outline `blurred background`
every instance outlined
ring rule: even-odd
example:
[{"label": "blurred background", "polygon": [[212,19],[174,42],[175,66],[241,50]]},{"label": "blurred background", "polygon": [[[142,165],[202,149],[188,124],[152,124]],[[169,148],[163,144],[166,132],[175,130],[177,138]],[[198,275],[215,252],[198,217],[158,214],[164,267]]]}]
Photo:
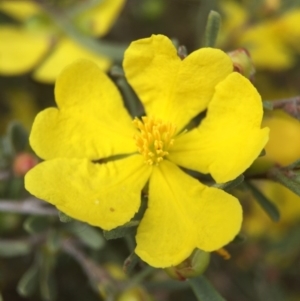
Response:
[{"label": "blurred background", "polygon": [[[46,107],[55,106],[54,95],[55,79],[63,67],[77,58],[85,57],[93,60],[110,75],[126,99],[131,92],[122,74],[121,64],[124,51],[131,41],[155,34],[163,34],[172,39],[177,46],[186,46],[180,50],[189,53],[205,45],[204,36],[208,15],[211,10],[219,11],[222,21],[218,37],[214,46],[230,53],[236,70],[249,78],[259,91],[264,102],[265,114],[263,125],[271,128],[270,138],[265,154],[257,160],[245,174],[246,181],[229,191],[239,198],[244,210],[244,221],[241,234],[226,249],[231,256],[229,260],[217,253],[211,254],[211,262],[205,274],[214,287],[228,301],[300,301],[300,195],[271,180],[268,171],[274,167],[286,167],[300,159],[300,0],[239,0],[35,0],[1,0],[0,5],[0,238],[0,300],[10,301],[71,300],[85,301],[104,300],[135,301],[155,300],[160,301],[197,300],[187,282],[173,280],[163,271],[148,267],[132,254],[134,247],[134,229],[130,229],[124,238],[114,239],[114,234],[105,233],[86,224],[71,220],[51,207],[30,196],[24,189],[23,180],[25,173],[40,161],[30,149],[28,139],[31,126],[36,114]],[[295,175],[295,185],[299,185],[298,167],[296,163],[292,168]],[[111,291],[116,292],[115,299],[111,299]]]}]

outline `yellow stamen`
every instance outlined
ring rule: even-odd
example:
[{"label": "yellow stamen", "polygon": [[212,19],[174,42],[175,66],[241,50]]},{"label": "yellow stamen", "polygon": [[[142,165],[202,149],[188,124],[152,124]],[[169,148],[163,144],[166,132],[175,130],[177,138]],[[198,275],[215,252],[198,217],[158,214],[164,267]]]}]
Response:
[{"label": "yellow stamen", "polygon": [[176,131],[176,126],[169,122],[163,122],[162,120],[144,116],[141,121],[137,118],[133,119],[133,124],[139,129],[140,133],[135,135],[134,138],[135,139],[138,151],[144,156],[145,162],[149,165],[158,165],[169,153],[168,151],[174,142],[173,137]]}]

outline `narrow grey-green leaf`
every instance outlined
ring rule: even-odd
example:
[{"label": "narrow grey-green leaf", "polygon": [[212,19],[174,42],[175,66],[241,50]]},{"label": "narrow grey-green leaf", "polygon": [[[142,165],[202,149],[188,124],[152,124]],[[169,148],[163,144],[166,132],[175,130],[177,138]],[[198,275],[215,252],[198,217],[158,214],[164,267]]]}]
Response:
[{"label": "narrow grey-green leaf", "polygon": [[125,77],[120,76],[116,78],[116,83],[117,85],[120,89],[124,97],[124,102],[126,107],[130,113],[133,117],[142,115],[143,113],[143,107],[136,94],[132,88],[127,81]]},{"label": "narrow grey-green leaf", "polygon": [[245,186],[250,190],[258,203],[264,210],[273,221],[278,222],[280,218],[280,214],[278,209],[275,204],[268,199],[258,188],[251,183],[249,182],[244,182]]},{"label": "narrow grey-green leaf", "polygon": [[275,180],[283,185],[292,191],[296,194],[300,196],[300,183],[287,176],[284,172],[279,169],[275,169],[275,167],[270,173],[271,178],[274,180]]},{"label": "narrow grey-green leaf", "polygon": [[133,233],[133,232],[138,225],[139,223],[139,221],[131,221],[125,224],[126,225],[121,226],[109,231],[103,231],[104,235],[104,236],[107,240],[120,238],[123,237],[128,234]]},{"label": "narrow grey-green leaf", "polygon": [[294,228],[289,228],[289,230],[280,240],[276,241],[271,245],[272,251],[273,252],[278,252],[282,254],[279,256],[289,256],[289,254],[293,253],[300,248],[300,238],[299,240],[300,235],[300,231],[299,226],[295,226]]},{"label": "narrow grey-green leaf", "polygon": [[265,149],[263,149],[260,154],[259,157],[262,157],[266,155],[266,153]]},{"label": "narrow grey-green leaf", "polygon": [[267,110],[273,110],[273,103],[270,101],[263,101],[263,108]]},{"label": "narrow grey-green leaf", "polygon": [[36,290],[38,286],[39,278],[39,269],[37,265],[35,264],[30,267],[23,275],[19,281],[17,285],[17,290],[20,295],[26,297],[31,296]]},{"label": "narrow grey-green leaf", "polygon": [[216,42],[221,24],[221,17],[219,13],[213,10],[209,13],[205,29],[204,42],[204,46],[207,47],[214,47]]},{"label": "narrow grey-green leaf", "polygon": [[21,152],[25,150],[28,145],[28,137],[29,137],[28,133],[22,125],[18,122],[12,122],[9,124],[8,131],[8,136],[14,151],[17,152]]},{"label": "narrow grey-green leaf", "polygon": [[54,273],[55,263],[56,265],[56,259],[55,255],[46,251],[43,251],[43,253],[40,253],[39,262],[39,266],[40,276],[39,278],[40,292],[43,300],[48,301],[56,300],[55,299],[57,294],[57,290]]},{"label": "narrow grey-green leaf", "polygon": [[201,276],[195,278],[191,278],[187,280],[189,283],[198,301],[225,301],[225,299],[219,294],[205,277],[201,275]]},{"label": "narrow grey-green leaf", "polygon": [[245,242],[246,238],[246,236],[240,233],[235,236],[235,237],[230,243],[236,244],[237,243],[241,243]]},{"label": "narrow grey-green leaf", "polygon": [[224,183],[219,184],[217,183],[213,185],[213,187],[225,190],[225,191],[229,191],[239,185],[244,181],[244,177],[242,174],[235,179],[231,181]]},{"label": "narrow grey-green leaf", "polygon": [[126,274],[130,274],[133,270],[137,264],[140,260],[140,259],[135,252],[134,252],[130,254],[130,256],[126,258],[123,265],[123,269]]},{"label": "narrow grey-green leaf", "polygon": [[60,211],[58,211],[58,215],[61,222],[66,223],[71,222],[73,219],[64,213]]},{"label": "narrow grey-green leaf", "polygon": [[23,256],[29,254],[31,251],[31,246],[28,242],[24,241],[17,241],[1,240],[0,243],[0,256],[5,257],[10,257]]},{"label": "narrow grey-green leaf", "polygon": [[29,216],[25,221],[23,224],[24,229],[29,233],[34,234],[32,233],[37,233],[44,232],[49,226],[51,222],[51,221],[48,217],[42,216]]},{"label": "narrow grey-green leaf", "polygon": [[104,246],[105,242],[101,233],[101,232],[91,226],[87,224],[82,223],[78,222],[71,222],[73,223],[68,223],[65,228],[72,233],[81,240],[84,244],[93,249],[98,250],[102,248]]},{"label": "narrow grey-green leaf", "polygon": [[288,166],[287,168],[291,170],[291,169],[298,168],[300,167],[300,159],[298,160],[297,160]]}]

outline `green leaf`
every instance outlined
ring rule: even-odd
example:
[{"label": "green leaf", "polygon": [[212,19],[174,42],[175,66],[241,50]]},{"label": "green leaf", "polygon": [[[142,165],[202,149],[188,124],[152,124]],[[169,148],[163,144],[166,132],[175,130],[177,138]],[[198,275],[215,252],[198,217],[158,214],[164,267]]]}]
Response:
[{"label": "green leaf", "polygon": [[50,301],[55,300],[57,293],[57,289],[55,279],[54,270],[56,263],[56,257],[55,255],[50,253],[46,250],[43,250],[43,252],[39,254],[39,272],[40,270],[39,277],[39,282],[40,292],[43,300],[48,301]]},{"label": "green leaf", "polygon": [[132,117],[133,116],[138,116],[142,114],[143,112],[143,108],[140,101],[132,88],[129,84],[124,76],[120,76],[116,78],[116,83],[119,88],[121,91],[124,97],[124,102],[126,107],[129,111]]},{"label": "green leaf", "polygon": [[263,101],[263,108],[267,110],[273,110],[273,102],[271,101]]},{"label": "green leaf", "polygon": [[217,183],[213,185],[213,187],[225,190],[225,191],[229,191],[241,184],[244,180],[244,176],[242,174],[235,179],[231,181],[224,183],[219,184]]},{"label": "green leaf", "polygon": [[283,257],[289,256],[293,253],[297,253],[300,247],[300,238],[299,240],[300,234],[300,230],[298,225],[296,224],[294,228],[289,228],[289,230],[279,241],[275,241],[271,246],[271,252],[279,252],[281,256],[285,256]]},{"label": "green leaf", "polygon": [[115,239],[123,237],[128,234],[133,233],[131,232],[135,231],[135,227],[137,227],[139,223],[139,221],[131,221],[125,224],[126,225],[121,226],[109,231],[103,231],[105,239],[109,240],[111,239]]},{"label": "green leaf", "polygon": [[278,222],[280,218],[280,214],[277,207],[276,207],[274,203],[273,203],[258,189],[254,185],[249,182],[244,182],[244,184],[252,193],[255,198],[259,204],[269,216],[273,221]]},{"label": "green leaf", "polygon": [[59,232],[54,230],[55,229],[51,229],[48,233],[46,243],[45,245],[50,253],[54,254],[57,253],[61,246],[61,237]]},{"label": "green leaf", "polygon": [[95,250],[99,250],[100,249],[105,245],[105,241],[102,236],[100,231],[87,224],[82,223],[78,222],[71,222],[73,223],[68,223],[65,228],[72,233],[78,238],[87,246]]},{"label": "green leaf", "polygon": [[262,157],[266,155],[266,151],[267,150],[263,149],[260,154],[259,157]]},{"label": "green leaf", "polygon": [[207,47],[214,47],[214,46],[216,42],[221,24],[221,17],[219,13],[215,11],[211,10],[208,16],[208,17],[205,30],[204,41],[204,46]]},{"label": "green leaf", "polygon": [[1,240],[0,243],[0,256],[5,257],[12,257],[23,256],[29,254],[31,251],[31,246],[28,242],[24,241],[9,241]]},{"label": "green leaf", "polygon": [[189,283],[198,301],[225,301],[225,299],[220,295],[219,294],[210,283],[204,276],[200,276],[196,278],[191,278],[187,280]]},{"label": "green leaf", "polygon": [[6,188],[7,190],[6,195],[10,198],[15,199],[19,199],[24,191],[24,178],[22,177],[17,177],[12,179],[7,183]]},{"label": "green leaf", "polygon": [[133,270],[137,264],[140,260],[140,259],[134,251],[133,253],[131,253],[129,257],[125,260],[123,265],[123,269],[126,274],[130,274]]},{"label": "green leaf", "polygon": [[230,243],[234,244],[241,243],[245,242],[246,240],[246,236],[240,233],[235,236],[235,237]]},{"label": "green leaf", "polygon": [[5,136],[4,138],[0,137],[0,169],[4,169],[3,170],[8,167],[11,163],[11,157],[13,156],[13,152],[11,148],[11,145],[7,137]]},{"label": "green leaf", "polygon": [[48,218],[44,216],[31,216],[27,218],[23,224],[24,229],[29,233],[31,234],[44,232],[49,226],[51,224],[51,220]]},{"label": "green leaf", "polygon": [[38,265],[34,264],[25,272],[19,281],[17,285],[17,290],[20,295],[24,297],[27,297],[32,295],[36,290],[38,286],[39,278],[39,270]]},{"label": "green leaf", "polygon": [[298,169],[300,166],[300,159],[295,161],[294,162],[286,167],[286,168],[290,170],[293,169]]},{"label": "green leaf", "polygon": [[290,172],[293,173],[293,171],[284,171],[277,168],[273,168],[269,173],[270,177],[274,180],[280,183],[292,191],[299,196],[300,196],[300,180],[298,175],[296,173],[295,176],[297,177],[293,178],[287,175],[286,172]]},{"label": "green leaf", "polygon": [[66,223],[73,221],[73,219],[64,213],[60,211],[58,211],[58,215],[61,222]]},{"label": "green leaf", "polygon": [[7,134],[13,149],[16,153],[24,151],[28,145],[28,140],[29,136],[28,133],[23,126],[19,123],[14,121],[9,124]]},{"label": "green leaf", "polygon": [[108,41],[96,39],[80,32],[69,20],[69,18],[65,14],[61,12],[58,14],[55,8],[47,1],[41,1],[41,5],[46,12],[47,10],[47,14],[65,34],[80,45],[89,50],[99,55],[108,57],[115,61],[121,62],[123,59],[125,50],[128,48],[128,45],[116,43],[113,43]]}]

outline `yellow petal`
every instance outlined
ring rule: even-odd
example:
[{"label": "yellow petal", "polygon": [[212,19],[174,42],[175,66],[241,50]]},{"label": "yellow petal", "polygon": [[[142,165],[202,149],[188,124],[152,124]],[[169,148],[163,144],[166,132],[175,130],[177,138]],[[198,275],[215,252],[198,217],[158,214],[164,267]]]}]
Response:
[{"label": "yellow petal", "polygon": [[65,68],[57,80],[55,88],[56,101],[60,109],[50,108],[45,110],[38,114],[34,122],[30,138],[30,143],[32,147],[39,156],[45,159],[50,159],[58,157],[88,158],[94,160],[115,155],[136,152],[136,147],[133,136],[137,131],[132,124],[132,120],[123,105],[121,97],[118,90],[106,74],[101,71],[94,63],[86,60],[80,60]]},{"label": "yellow petal", "polygon": [[74,218],[102,228],[108,230],[121,225],[129,221],[139,209],[141,191],[148,179],[151,172],[151,168],[144,164],[142,156],[137,155],[105,164],[95,164],[85,159],[64,159],[62,158],[46,161],[38,165],[29,171],[25,178],[25,187],[33,195],[54,205],[61,211]]},{"label": "yellow petal", "polygon": [[195,179],[185,173],[172,163],[164,160],[159,166],[154,168],[150,179],[149,188],[149,196],[148,207],[142,220],[139,226],[136,238],[137,242],[137,246],[135,252],[146,262],[155,267],[166,267],[178,264],[188,257],[195,248],[199,248],[205,251],[212,251],[220,248],[231,241],[239,231],[242,220],[242,212],[241,207],[237,199],[221,190],[214,188],[210,188],[203,185]]},{"label": "yellow petal", "polygon": [[28,19],[34,15],[40,13],[41,11],[38,5],[36,4],[32,1],[27,1],[21,0],[23,1],[13,0],[1,0],[0,3],[0,10],[17,19],[17,20],[24,21]]},{"label": "yellow petal", "polygon": [[259,94],[249,81],[238,73],[233,73],[216,87],[216,91],[211,102],[209,103],[207,115],[198,128],[188,133],[177,138],[170,152],[169,159],[179,165],[205,173],[210,173],[217,182],[226,182],[232,180],[245,171],[258,156],[264,147],[268,140],[268,128],[260,129],[263,112],[261,99]]},{"label": "yellow petal", "polygon": [[[300,122],[294,118],[288,115],[284,112],[280,110],[275,110],[268,114],[263,121],[263,125],[270,127],[270,138],[265,148],[266,150],[266,156],[259,158],[258,161],[271,160],[271,161],[284,166],[292,163],[300,158]],[[285,147],[277,147],[280,145]]]},{"label": "yellow petal", "polygon": [[300,17],[300,9],[295,9],[289,11],[282,16],[278,22],[277,26],[279,27],[280,31],[279,30],[280,38],[288,43],[288,45],[292,45],[298,52],[299,54],[300,50],[299,42],[300,34],[300,27],[299,23]]},{"label": "yellow petal", "polygon": [[162,35],[154,35],[150,38],[142,39],[132,43],[125,53],[124,64],[124,68],[127,79],[140,98],[145,107],[147,114],[173,123],[177,125],[178,130],[185,126],[189,121],[201,111],[205,109],[213,94],[215,85],[225,78],[232,70],[232,63],[228,56],[219,49],[203,48],[194,52],[182,61],[178,56],[175,48],[170,40],[166,37]]},{"label": "yellow petal", "polygon": [[68,65],[79,59],[87,59],[92,61],[98,65],[101,70],[106,71],[108,70],[112,62],[107,58],[94,53],[77,44],[71,40],[67,39],[62,39],[53,51],[39,67],[35,71],[33,76],[36,80],[47,83],[53,83],[56,79],[62,70]]},{"label": "yellow petal", "polygon": [[78,26],[82,28],[85,31],[95,36],[102,36],[106,34],[113,25],[116,19],[120,13],[125,3],[125,0],[103,0],[89,10],[80,15],[78,19]]},{"label": "yellow petal", "polygon": [[255,67],[262,69],[275,70],[281,70],[289,68],[293,65],[295,60],[291,51],[285,44],[282,38],[280,38],[280,31],[275,30],[272,23],[266,23],[252,28],[241,35],[241,38],[238,44],[246,48],[250,53]]},{"label": "yellow petal", "polygon": [[0,74],[7,75],[18,75],[30,71],[34,66],[38,64],[41,59],[46,53],[50,45],[50,40],[46,35],[40,34],[33,32],[26,31],[26,29],[19,28],[15,26],[0,26]]}]

